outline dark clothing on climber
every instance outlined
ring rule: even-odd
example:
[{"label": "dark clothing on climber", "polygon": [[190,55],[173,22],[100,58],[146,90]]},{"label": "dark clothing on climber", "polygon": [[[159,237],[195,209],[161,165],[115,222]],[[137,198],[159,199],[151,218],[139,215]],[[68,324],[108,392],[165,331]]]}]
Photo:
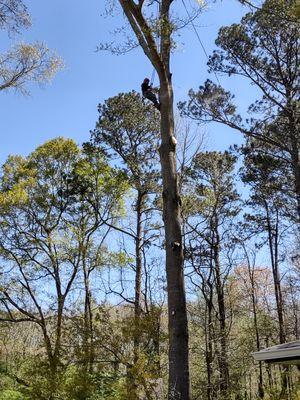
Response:
[{"label": "dark clothing on climber", "polygon": [[141,86],[142,91],[143,95],[148,91],[151,90],[151,85],[148,85],[150,84],[146,81],[143,81],[142,85]]},{"label": "dark clothing on climber", "polygon": [[150,84],[149,86],[149,79],[147,78],[146,77],[141,86],[143,96],[151,101],[158,110],[160,109],[160,105],[157,99],[155,94],[152,92],[152,88]]}]

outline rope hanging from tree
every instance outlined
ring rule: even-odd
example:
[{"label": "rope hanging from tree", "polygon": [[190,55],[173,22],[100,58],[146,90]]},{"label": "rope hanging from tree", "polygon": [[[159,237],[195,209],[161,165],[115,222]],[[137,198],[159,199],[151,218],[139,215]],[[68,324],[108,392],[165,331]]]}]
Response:
[{"label": "rope hanging from tree", "polygon": [[[158,0],[157,3],[157,15],[158,27],[159,29],[160,14],[160,0]],[[156,47],[159,53],[160,53],[160,44],[159,42],[160,38],[159,31],[158,29],[158,33],[155,42],[156,40]],[[151,86],[154,84],[155,77],[156,71],[154,67],[153,68],[150,82]]]},{"label": "rope hanging from tree", "polygon": [[[208,60],[209,58],[209,57],[204,45],[198,32],[191,16],[186,5],[185,0],[181,0],[184,8],[186,12],[190,24],[191,24],[196,36],[205,55]],[[214,70],[213,72],[220,86],[220,81],[216,72]]]},{"label": "rope hanging from tree", "polygon": [[154,67],[153,69],[151,77],[150,84],[152,86],[154,82],[155,76],[156,71]]}]

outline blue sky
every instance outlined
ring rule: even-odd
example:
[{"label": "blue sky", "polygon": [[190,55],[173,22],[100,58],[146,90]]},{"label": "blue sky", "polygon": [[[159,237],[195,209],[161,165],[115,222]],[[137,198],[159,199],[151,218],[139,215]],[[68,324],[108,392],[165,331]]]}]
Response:
[{"label": "blue sky", "polygon": [[[51,84],[41,88],[37,86],[31,86],[31,96],[27,97],[11,92],[0,92],[0,127],[1,141],[0,162],[3,163],[9,154],[27,154],[47,140],[59,136],[72,138],[79,144],[90,139],[89,131],[94,128],[97,117],[97,105],[108,97],[134,89],[139,91],[141,82],[145,76],[150,76],[153,70],[141,50],[135,50],[123,56],[114,56],[106,52],[95,52],[97,45],[101,42],[114,40],[114,36],[110,34],[113,28],[121,23],[123,15],[119,14],[115,19],[105,18],[101,15],[104,0],[91,0],[84,2],[77,0],[55,0],[47,1],[25,0],[32,17],[33,26],[19,36],[9,39],[4,31],[1,34],[1,50],[21,40],[25,42],[43,41],[63,58],[66,68],[56,76]],[[178,50],[174,53],[172,63],[173,78],[176,101],[184,99],[189,88],[199,86],[208,76],[206,65],[206,58],[193,31],[189,29],[181,33]],[[206,50],[210,54],[214,47],[214,41],[220,26],[237,22],[246,11],[236,0],[224,0],[210,4],[197,23],[199,32]],[[227,148],[231,144],[241,141],[240,135],[220,126],[212,125],[207,127],[210,148],[220,150]],[[221,83],[238,95],[238,102],[243,110],[248,103],[251,91],[247,85],[235,80],[220,77]]]}]

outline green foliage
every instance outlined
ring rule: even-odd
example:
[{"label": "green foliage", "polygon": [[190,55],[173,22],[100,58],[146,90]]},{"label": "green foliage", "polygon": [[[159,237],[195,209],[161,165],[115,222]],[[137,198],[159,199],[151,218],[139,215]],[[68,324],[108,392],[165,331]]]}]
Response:
[{"label": "green foliage", "polygon": [[21,393],[15,390],[11,390],[9,389],[7,390],[3,390],[5,391],[0,392],[0,400],[28,400],[28,397],[26,397]]},{"label": "green foliage", "polygon": [[295,6],[295,10],[294,11],[297,18],[300,18],[300,4],[298,0]]},{"label": "green foliage", "polygon": [[126,180],[124,174],[111,168],[100,154],[90,153],[86,150],[81,151],[71,139],[56,138],[39,147],[26,159],[19,157],[9,157],[2,170],[0,206],[4,209],[11,210],[16,207],[20,208],[24,205],[36,206],[42,213],[48,213],[47,209],[51,206],[55,218],[55,211],[62,207],[71,207],[78,203],[84,204],[89,208],[95,202],[99,208],[101,198],[111,196],[116,200],[115,209],[122,204],[118,200],[127,189]]},{"label": "green foliage", "polygon": [[187,172],[187,190],[183,197],[183,210],[187,217],[201,215],[211,216],[215,213],[227,214],[227,217],[232,217],[238,213],[238,209],[235,204],[238,199],[238,195],[234,187],[233,178],[233,172],[236,160],[234,156],[227,152],[204,152],[196,154],[193,160],[192,165]]},{"label": "green foliage", "polygon": [[267,0],[259,7],[254,7],[237,23],[221,28],[216,41],[218,49],[214,51],[208,62],[209,70],[218,73],[224,73],[229,76],[242,77],[257,88],[261,96],[249,105],[247,117],[242,118],[239,114],[232,94],[220,86],[208,80],[195,91],[189,91],[189,101],[180,105],[183,114],[200,121],[216,121],[236,130],[245,135],[247,139],[247,150],[250,154],[254,152],[262,154],[266,163],[278,164],[282,176],[286,178],[284,192],[289,194],[292,213],[300,213],[299,198],[299,160],[298,156],[300,143],[299,132],[299,48],[298,44],[300,28],[299,19],[295,18],[294,12],[299,3],[292,0]]},{"label": "green foliage", "polygon": [[[135,261],[131,251],[116,251],[101,240],[106,224],[116,224],[125,214],[128,201],[124,198],[130,187],[146,195],[143,205],[145,211],[158,187],[157,153],[159,137],[159,114],[136,93],[118,94],[99,106],[99,118],[91,143],[80,148],[70,139],[56,138],[40,146],[27,157],[10,156],[3,167],[0,182],[0,250],[2,259],[0,317],[15,322],[25,319],[30,322],[0,326],[0,400],[48,400],[51,395],[59,400],[136,400],[136,392],[148,400],[155,398],[154,393],[161,379],[167,375],[166,309],[151,304],[156,277],[150,269],[145,255],[146,283],[142,298],[146,305],[139,316],[134,315],[133,305],[98,304],[102,295],[110,291],[100,273],[104,266],[115,267],[114,274]],[[243,263],[244,259],[234,253],[237,231],[234,221],[240,211],[240,200],[235,188],[234,174],[236,159],[230,152],[213,152],[198,153],[183,178],[183,209],[187,224],[185,235],[186,270],[198,300],[190,300],[190,352],[193,398],[207,399],[208,367],[211,367],[211,398],[218,400],[224,397],[220,390],[221,365],[220,360],[220,339],[225,337],[227,348],[225,353],[230,373],[229,399],[257,398],[258,367],[250,354],[257,349],[257,332],[262,346],[278,342],[278,327],[274,297],[268,275],[264,276],[265,267],[254,274],[257,330],[254,323],[251,293],[243,265],[233,271],[234,263]],[[256,214],[248,217],[249,226],[261,232],[266,226],[260,206],[267,203],[284,219],[293,207],[290,194],[292,171],[286,160],[290,150],[282,152],[276,143],[291,146],[285,111],[277,113],[277,103],[282,101],[283,88],[271,52],[266,54],[267,47],[280,44],[279,48],[283,77],[286,72],[283,61],[290,55],[291,78],[298,75],[293,63],[299,55],[288,51],[288,45],[299,37],[298,26],[293,15],[298,12],[296,1],[267,0],[261,9],[249,13],[237,24],[221,29],[217,40],[220,50],[214,53],[209,62],[211,69],[229,74],[246,76],[263,88],[263,98],[250,107],[251,118],[243,122],[236,109],[233,95],[208,80],[197,92],[190,92],[191,101],[184,111],[195,119],[225,121],[228,125],[245,133],[257,134],[243,151],[245,167],[242,178],[251,189],[249,205],[255,208]],[[280,399],[280,370],[263,366],[266,400]],[[150,231],[161,225],[144,211],[149,238],[144,236],[145,248],[157,239]],[[289,310],[287,335],[293,340],[299,305],[296,298],[294,309]],[[16,49],[29,62],[34,62],[40,54],[28,46]],[[218,296],[223,296],[225,307],[225,331],[221,329]],[[58,341],[56,316],[63,302],[62,334]],[[297,115],[299,107],[297,98],[290,102],[288,110]],[[83,282],[86,275],[90,283],[86,291],[90,302],[82,296]],[[49,354],[58,353],[54,374]],[[272,140],[262,149],[258,141],[263,136]],[[87,361],[87,350],[93,349],[93,359]],[[295,384],[293,400],[299,399],[298,389]],[[89,305],[92,310],[90,321],[86,316]],[[288,286],[284,293],[288,304]],[[123,169],[111,167],[121,163]],[[35,79],[48,79],[46,74]],[[220,265],[217,277],[216,260]],[[260,112],[265,118],[256,119]],[[220,279],[217,293],[216,278]],[[219,255],[213,258],[212,249]]]},{"label": "green foliage", "polygon": [[115,400],[122,400],[121,396],[123,383],[122,382],[122,378],[107,371],[100,371],[97,373],[86,373],[78,367],[69,366],[62,377],[62,383],[60,391],[61,400],[79,400],[83,399],[90,400],[104,400],[108,399]]},{"label": "green foliage", "polygon": [[[4,267],[10,270],[9,275],[1,274],[1,314],[9,321],[16,322],[29,321],[37,328],[38,344],[40,350],[45,351],[44,357],[27,355],[26,360],[19,367],[20,379],[31,382],[27,390],[31,399],[46,400],[51,392],[61,393],[64,384],[68,392],[72,385],[68,384],[75,372],[63,367],[68,364],[69,357],[60,345],[67,331],[72,328],[72,321],[67,313],[66,305],[70,291],[81,280],[82,269],[90,275],[105,265],[127,263],[127,258],[123,252],[116,254],[103,243],[103,225],[108,219],[111,223],[122,215],[123,197],[129,185],[123,172],[109,166],[104,155],[89,148],[80,149],[71,139],[56,138],[40,146],[26,158],[11,156],[3,166],[0,184],[0,250]],[[75,399],[82,398],[81,392],[90,390],[82,383],[78,384],[71,395]],[[82,373],[76,370],[78,382]]]},{"label": "green foliage", "polygon": [[[82,367],[74,365],[70,365],[62,370],[57,377],[57,384],[55,394],[55,399],[64,400],[124,400],[126,399],[126,386],[124,378],[120,373],[115,373],[109,369],[96,371],[92,373],[87,373]],[[50,395],[54,393],[49,385],[48,377],[49,371],[47,364],[41,359],[37,357],[31,360],[28,358],[22,366],[18,373],[31,384],[27,387],[23,386],[17,389],[9,389],[14,386],[13,380],[1,381],[1,386],[8,387],[0,392],[0,400],[48,400]]]},{"label": "green foliage", "polygon": [[93,133],[92,138],[94,145],[98,146],[104,151],[113,156],[117,155],[124,166],[131,183],[137,189],[147,192],[154,189],[158,177],[157,164],[158,164],[157,155],[159,132],[159,118],[156,112],[151,105],[144,104],[140,95],[133,91],[129,93],[122,93],[105,101],[105,103],[99,105],[99,120]]}]

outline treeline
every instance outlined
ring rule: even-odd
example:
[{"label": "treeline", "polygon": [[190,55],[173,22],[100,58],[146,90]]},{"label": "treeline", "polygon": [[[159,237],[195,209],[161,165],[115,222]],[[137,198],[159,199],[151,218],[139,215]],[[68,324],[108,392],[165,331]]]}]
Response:
[{"label": "treeline", "polygon": [[[88,143],[79,146],[69,139],[57,138],[43,144],[26,157],[11,155],[3,165],[0,181],[0,244],[1,262],[0,285],[0,400],[43,400],[162,399],[166,397],[168,367],[168,320],[176,310],[167,315],[161,183],[159,164],[159,113],[136,93],[120,93],[99,105],[99,119]],[[299,339],[299,311],[300,125],[300,29],[291,4],[286,0],[267,0],[261,8],[252,8],[239,24],[221,28],[216,43],[218,48],[209,59],[209,71],[244,78],[257,88],[257,100],[249,108],[246,118],[239,115],[232,94],[210,81],[190,92],[188,100],[179,104],[182,120],[178,127],[178,184],[181,193],[186,286],[189,316],[191,393],[194,400],[297,399],[297,369],[254,363],[251,353],[264,347]],[[190,120],[225,124],[245,137],[245,145],[222,152],[206,151]]]}]

